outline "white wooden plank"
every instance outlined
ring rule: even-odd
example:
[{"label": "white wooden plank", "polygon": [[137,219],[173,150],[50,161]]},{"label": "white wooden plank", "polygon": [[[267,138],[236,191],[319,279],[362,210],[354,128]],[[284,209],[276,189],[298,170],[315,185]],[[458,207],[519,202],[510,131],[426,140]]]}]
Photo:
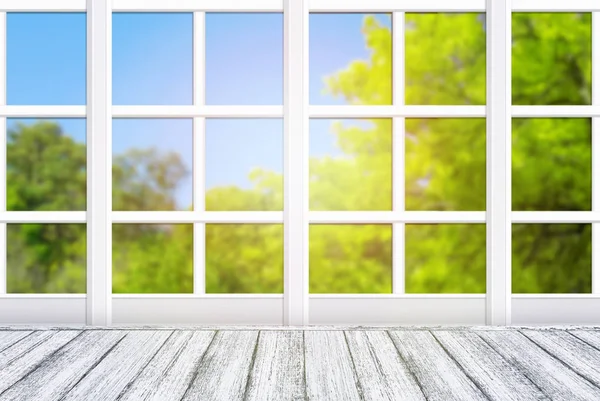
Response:
[{"label": "white wooden plank", "polygon": [[70,331],[44,332],[36,332],[20,341],[13,346],[0,353],[0,393],[3,392],[38,366],[42,361],[79,335],[81,331]]},{"label": "white wooden plank", "polygon": [[125,336],[124,332],[115,331],[109,332],[87,331],[70,342],[48,358],[44,359],[42,363],[31,373],[0,395],[0,400],[4,401],[15,400],[59,400]]},{"label": "white wooden plank", "polygon": [[32,334],[34,331],[0,331],[0,352],[1,352],[12,346],[16,343],[21,340],[25,337]]},{"label": "white wooden plank", "polygon": [[455,400],[459,401],[466,400],[487,400],[487,398],[477,386],[466,375],[459,365],[447,354],[429,331],[416,331],[412,332],[400,331],[389,331],[390,336],[400,354],[406,362],[409,368],[415,375],[427,399],[432,400],[446,401]]},{"label": "white wooden plank", "polygon": [[522,333],[553,356],[566,364],[582,376],[600,388],[600,351],[578,338],[565,331],[545,331],[523,330]]},{"label": "white wooden plank", "polygon": [[130,331],[104,359],[68,392],[62,400],[101,400],[105,401],[116,400],[121,392],[139,373],[144,366],[149,362],[171,334],[171,331]]},{"label": "white wooden plank", "polygon": [[125,401],[150,400],[161,401],[169,399],[181,399],[196,373],[196,369],[214,336],[216,332],[204,331],[176,331],[167,341],[164,346],[143,371],[138,378],[127,387],[119,398],[119,401]]},{"label": "white wooden plank", "polygon": [[600,331],[594,330],[569,330],[568,332],[573,335],[579,338],[595,348],[600,350]]},{"label": "white wooden plank", "polygon": [[343,331],[305,331],[305,359],[307,398],[311,400],[341,400],[348,401],[361,399],[361,392],[358,387],[357,378],[354,370],[353,363]]},{"label": "white wooden plank", "polygon": [[431,332],[456,362],[462,366],[469,376],[491,400],[505,401],[512,400],[518,401],[533,400],[543,400],[548,398],[543,392],[524,375],[517,370],[511,365],[478,336],[472,332],[440,331]]},{"label": "white wooden plank", "polygon": [[210,346],[198,367],[196,376],[182,400],[242,400],[244,396],[248,375],[257,343],[258,331],[219,331],[215,336]]},{"label": "white wooden plank", "polygon": [[414,376],[401,358],[388,334],[384,331],[347,331],[345,334],[362,392],[363,400],[388,400],[392,401],[409,400],[425,400],[424,395]]},{"label": "white wooden plank", "polygon": [[41,344],[57,333],[50,331],[46,332],[36,331],[31,335],[7,348],[0,352],[0,371],[17,359],[29,352]]},{"label": "white wooden plank", "polygon": [[542,349],[518,331],[482,331],[477,333],[499,353],[522,372],[533,382],[542,389],[547,396],[554,400],[589,400],[600,399],[600,389],[594,386],[589,382]]},{"label": "white wooden plank", "polygon": [[245,399],[258,401],[297,400],[305,400],[304,367],[304,348],[303,333],[299,331],[260,332],[257,350],[252,371],[251,370]]}]

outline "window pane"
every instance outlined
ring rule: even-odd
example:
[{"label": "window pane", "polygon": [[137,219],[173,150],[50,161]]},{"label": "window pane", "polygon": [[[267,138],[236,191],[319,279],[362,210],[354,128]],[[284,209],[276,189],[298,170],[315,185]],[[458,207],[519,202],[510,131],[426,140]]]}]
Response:
[{"label": "window pane", "polygon": [[309,233],[310,293],[392,293],[392,230],[391,225],[319,225],[315,224],[310,226]]},{"label": "window pane", "polygon": [[25,119],[7,119],[7,211],[81,211],[86,209],[86,119],[67,119],[47,120]]},{"label": "window pane", "polygon": [[486,119],[470,119],[407,119],[405,136],[406,152],[405,170],[406,178],[406,210],[417,211],[483,211],[486,207]]},{"label": "window pane", "polygon": [[406,14],[406,38],[405,42],[406,68],[405,102],[410,105],[482,105],[486,103],[486,43],[485,14],[469,13],[465,14],[455,13],[446,14],[440,13],[430,13],[414,14]]},{"label": "window pane", "polygon": [[281,119],[206,119],[206,211],[283,211],[283,123]]},{"label": "window pane", "polygon": [[283,15],[279,13],[260,14],[256,13],[206,13],[206,103],[212,105],[283,105]]},{"label": "window pane", "polygon": [[7,293],[86,293],[86,224],[7,224],[7,231]]},{"label": "window pane", "polygon": [[549,118],[547,119],[514,119],[512,138],[512,209],[520,211],[591,211],[591,119],[573,119]]},{"label": "window pane", "polygon": [[591,105],[591,13],[512,13],[512,104],[517,105]]},{"label": "window pane", "polygon": [[86,13],[7,13],[7,22],[6,60],[7,66],[7,103],[11,105],[82,105],[86,103]]},{"label": "window pane", "polygon": [[391,210],[392,196],[392,119],[354,120],[339,120],[339,121],[315,119],[310,121],[310,179],[309,183],[310,197],[310,210],[317,211],[335,210],[342,211],[373,210]]},{"label": "window pane", "polygon": [[283,293],[283,226],[279,224],[206,224],[206,293]]},{"label": "window pane", "polygon": [[192,13],[114,13],[112,22],[113,94],[113,104],[122,105],[192,105],[193,49],[193,20]]},{"label": "window pane", "polygon": [[592,263],[591,224],[513,224],[512,233],[512,293],[591,293]]},{"label": "window pane", "polygon": [[113,124],[113,211],[153,211],[192,210],[192,173],[193,143],[191,119],[114,119]]},{"label": "window pane", "polygon": [[377,105],[388,105],[392,103],[392,59],[391,14],[309,14],[309,64],[310,69],[309,82],[309,94],[310,104],[317,105],[350,104]]},{"label": "window pane", "polygon": [[435,294],[450,293],[486,293],[486,228],[484,224],[407,224],[405,233],[406,239],[405,253],[406,263],[406,293],[431,293]]},{"label": "window pane", "polygon": [[112,234],[113,293],[193,293],[193,224],[171,224],[167,225],[153,224],[113,224]]}]

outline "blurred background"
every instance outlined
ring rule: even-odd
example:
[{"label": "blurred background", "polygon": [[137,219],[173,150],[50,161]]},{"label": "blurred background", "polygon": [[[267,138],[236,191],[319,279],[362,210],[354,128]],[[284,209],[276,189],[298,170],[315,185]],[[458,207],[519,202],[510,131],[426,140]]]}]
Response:
[{"label": "blurred background", "polygon": [[[392,119],[310,120],[310,209],[314,211],[359,211],[392,210]],[[392,103],[392,26],[390,14],[311,14],[309,50],[310,105],[384,105]],[[481,118],[406,119],[406,211],[484,211],[486,203],[486,120]],[[113,14],[113,105],[191,105],[193,97],[193,14]],[[591,119],[512,119],[512,209],[518,211],[591,211]],[[86,209],[86,119],[7,119],[7,211],[80,211]],[[484,105],[486,100],[486,34],[484,14],[406,14],[406,105]],[[192,209],[192,119],[113,119],[113,211],[171,211]],[[512,31],[512,100],[514,105],[589,105],[591,101],[591,18],[589,13],[514,13]],[[7,102],[11,105],[83,105],[86,100],[86,41],[85,13],[7,14]],[[283,124],[281,119],[206,119],[206,211],[281,211],[283,207]],[[206,105],[281,105],[283,101],[283,19],[281,14],[206,14]],[[310,293],[392,293],[392,227],[381,225],[310,225]],[[485,224],[406,224],[406,293],[485,293]],[[193,225],[113,224],[113,293],[192,293]],[[591,293],[591,224],[514,224],[512,231],[512,288],[514,293]],[[8,224],[8,293],[86,293],[86,224]],[[206,224],[206,293],[281,293],[283,289],[283,227],[279,224]]]}]

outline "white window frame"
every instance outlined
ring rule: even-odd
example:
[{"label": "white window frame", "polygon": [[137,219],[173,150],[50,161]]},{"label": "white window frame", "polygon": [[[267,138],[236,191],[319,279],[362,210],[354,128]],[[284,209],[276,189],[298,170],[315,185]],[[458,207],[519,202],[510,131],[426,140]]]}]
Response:
[{"label": "white window frame", "polygon": [[[6,246],[0,246],[0,323],[119,325],[142,324],[250,324],[303,326],[309,324],[368,325],[427,324],[477,325],[582,324],[600,322],[600,254],[593,252],[592,294],[511,294],[511,223],[593,223],[593,248],[600,250],[600,31],[600,1],[591,0],[217,0],[0,0],[0,244],[6,244],[6,223],[87,223],[87,294],[6,294]],[[310,106],[308,99],[308,21],[310,12],[391,12],[393,20],[393,106]],[[393,120],[393,211],[380,212],[310,212],[308,208],[308,118],[378,118]],[[487,206],[485,212],[422,212],[404,211],[404,122],[407,117],[446,117],[487,118]],[[593,120],[593,206],[590,212],[512,212],[510,191],[511,117],[587,117]],[[404,13],[405,12],[487,12],[487,104],[483,106],[404,106]],[[111,100],[111,30],[112,12],[194,12],[194,101],[192,106],[113,106]],[[116,118],[192,118],[194,123],[194,211],[156,212],[113,212],[111,193],[111,119]],[[591,106],[511,106],[510,41],[512,12],[593,12],[593,101]],[[88,175],[87,210],[79,212],[8,212],[6,204],[6,118],[87,117],[87,167]],[[6,106],[6,12],[87,12],[87,106]],[[284,119],[284,210],[280,212],[204,212],[204,142],[205,118],[231,118],[256,117]],[[207,106],[203,100],[205,12],[284,12],[284,101],[282,106]],[[308,228],[310,223],[387,223],[393,226],[393,294],[363,295],[308,294]],[[194,294],[168,295],[112,294],[111,229],[113,223],[194,223]],[[487,223],[487,294],[406,294],[404,290],[404,232],[406,223]],[[284,294],[208,294],[204,292],[205,227],[206,223],[275,223],[284,225]]]}]

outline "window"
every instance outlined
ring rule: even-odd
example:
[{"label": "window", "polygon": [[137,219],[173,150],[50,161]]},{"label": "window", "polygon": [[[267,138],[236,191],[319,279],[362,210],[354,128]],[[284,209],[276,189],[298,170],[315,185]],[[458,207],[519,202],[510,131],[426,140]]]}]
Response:
[{"label": "window", "polygon": [[[558,1],[552,5],[514,0],[509,10],[504,0],[419,1],[251,0],[246,2],[102,0],[60,0],[53,2],[7,0],[0,5],[0,68],[0,162],[0,251],[0,315],[0,319],[101,324],[199,323],[206,324],[497,324],[586,323],[600,307],[600,259],[593,250],[600,249],[600,172],[598,132],[600,117],[600,7],[585,0]],[[9,313],[21,301],[21,317]]]}]

